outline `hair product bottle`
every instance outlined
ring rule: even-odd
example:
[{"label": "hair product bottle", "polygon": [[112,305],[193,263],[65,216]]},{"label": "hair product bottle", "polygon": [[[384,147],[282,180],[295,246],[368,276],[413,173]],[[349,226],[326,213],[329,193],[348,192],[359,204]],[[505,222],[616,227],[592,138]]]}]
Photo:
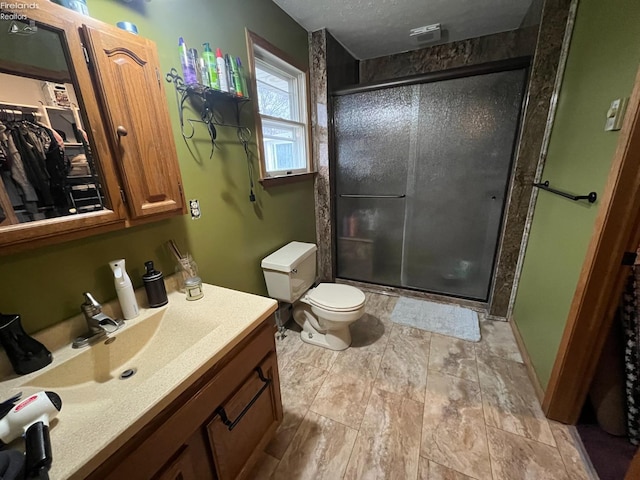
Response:
[{"label": "hair product bottle", "polygon": [[192,84],[197,83],[197,79],[196,75],[195,64],[191,60],[186,44],[184,41],[183,37],[179,37],[179,48],[180,60],[182,68],[183,73],[183,77],[185,84]]},{"label": "hair product bottle", "polygon": [[216,59],[218,74],[218,78],[220,86],[220,90],[225,92],[229,92],[229,85],[227,79],[227,72],[224,58],[220,49],[221,48],[216,48]]},{"label": "hair product bottle", "polygon": [[120,259],[109,262],[109,264],[113,272],[114,278],[114,282],[117,295],[122,311],[124,319],[131,319],[137,317],[139,314],[139,310],[130,278],[125,269],[125,259]]},{"label": "hair product bottle", "polygon": [[218,77],[216,61],[215,55],[211,49],[209,43],[204,43],[203,46],[204,48],[202,56],[204,60],[206,69],[209,73],[209,87],[215,89],[220,89],[220,85]]}]

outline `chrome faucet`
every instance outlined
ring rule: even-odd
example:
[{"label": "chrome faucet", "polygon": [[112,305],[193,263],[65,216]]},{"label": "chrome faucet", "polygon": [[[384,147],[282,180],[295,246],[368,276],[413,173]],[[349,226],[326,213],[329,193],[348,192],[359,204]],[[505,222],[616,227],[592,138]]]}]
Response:
[{"label": "chrome faucet", "polygon": [[87,333],[76,338],[73,342],[72,347],[79,348],[87,346],[101,338],[107,334],[112,333],[119,329],[125,323],[121,320],[113,319],[102,312],[102,307],[89,292],[84,292],[85,301],[80,307],[85,317],[87,323],[88,329]]}]

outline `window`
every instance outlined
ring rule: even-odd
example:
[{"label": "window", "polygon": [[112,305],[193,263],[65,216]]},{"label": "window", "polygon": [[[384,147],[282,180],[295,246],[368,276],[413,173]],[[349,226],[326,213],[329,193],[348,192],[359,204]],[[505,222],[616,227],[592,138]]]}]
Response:
[{"label": "window", "polygon": [[257,116],[257,134],[260,157],[261,181],[310,173],[309,123],[307,81],[307,71],[294,60],[260,37],[247,30],[247,36],[253,93]]}]

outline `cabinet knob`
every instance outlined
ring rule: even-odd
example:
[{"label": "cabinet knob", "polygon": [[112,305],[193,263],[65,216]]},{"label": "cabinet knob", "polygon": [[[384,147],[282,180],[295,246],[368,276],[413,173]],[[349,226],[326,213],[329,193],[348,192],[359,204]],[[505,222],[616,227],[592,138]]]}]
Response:
[{"label": "cabinet knob", "polygon": [[121,125],[117,127],[116,132],[119,137],[127,136],[128,135],[128,131],[127,130],[124,126]]}]

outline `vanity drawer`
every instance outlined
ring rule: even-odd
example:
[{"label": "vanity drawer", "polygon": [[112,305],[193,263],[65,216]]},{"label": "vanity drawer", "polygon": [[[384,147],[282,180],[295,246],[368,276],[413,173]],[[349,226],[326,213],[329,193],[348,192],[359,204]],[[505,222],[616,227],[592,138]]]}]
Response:
[{"label": "vanity drawer", "polygon": [[218,480],[232,480],[245,477],[253,462],[249,461],[253,453],[262,449],[277,427],[279,420],[279,392],[277,388],[277,365],[276,356],[272,353],[257,366],[235,393],[226,400],[216,409],[214,419],[206,426],[208,434]]}]

